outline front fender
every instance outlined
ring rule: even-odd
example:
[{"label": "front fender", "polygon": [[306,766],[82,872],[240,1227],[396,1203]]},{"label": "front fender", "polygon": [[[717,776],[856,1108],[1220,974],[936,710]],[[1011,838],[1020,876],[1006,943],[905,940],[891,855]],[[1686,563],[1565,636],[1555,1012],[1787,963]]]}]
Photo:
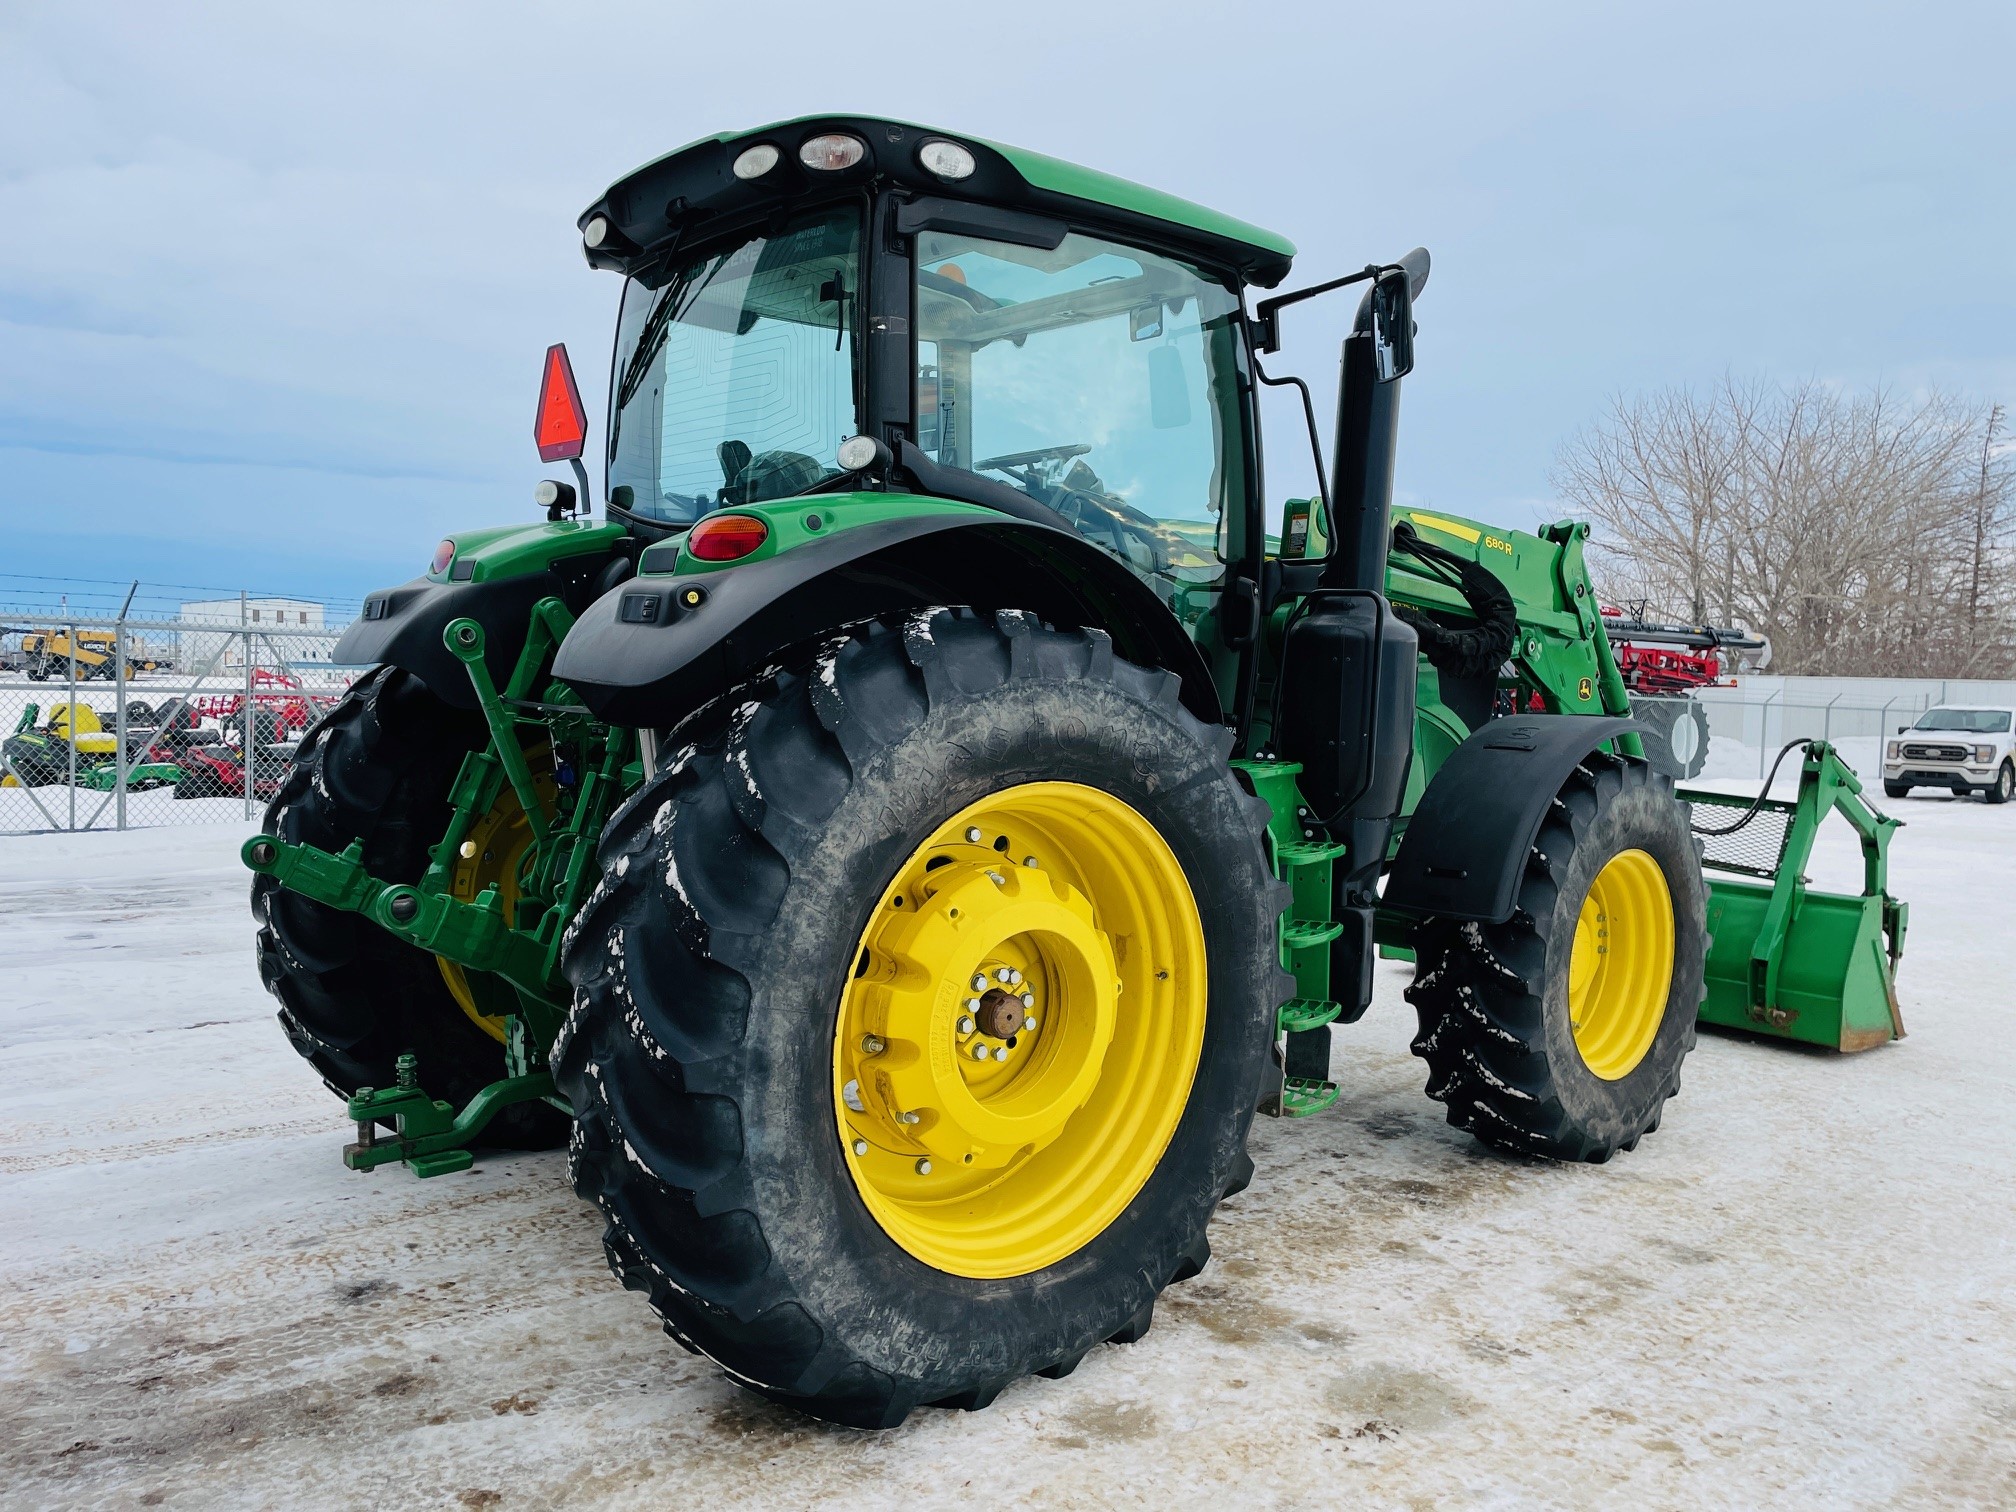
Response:
[{"label": "front fender", "polygon": [[1530,849],[1548,809],[1573,769],[1602,743],[1643,727],[1627,718],[1525,714],[1489,721],[1454,751],[1433,778],[1411,818],[1388,875],[1381,902],[1387,908],[1457,920],[1498,923],[1510,918]]},{"label": "front fender", "polygon": [[1129,569],[1071,532],[974,508],[941,508],[842,529],[756,561],[638,577],[604,595],[582,615],[561,646],[554,668],[599,719],[634,727],[667,727],[706,700],[758,673],[777,656],[839,625],[937,604],[1026,609],[1052,624],[1103,628],[1112,636],[1117,653],[1142,665],[1166,667],[1181,678],[1183,702],[1201,719],[1217,723],[1223,716],[1207,665],[1171,610]]}]

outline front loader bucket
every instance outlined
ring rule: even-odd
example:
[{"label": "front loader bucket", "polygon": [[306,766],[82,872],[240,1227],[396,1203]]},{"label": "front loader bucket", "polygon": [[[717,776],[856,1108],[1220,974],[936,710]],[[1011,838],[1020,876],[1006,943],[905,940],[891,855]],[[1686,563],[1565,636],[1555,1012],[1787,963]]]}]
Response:
[{"label": "front loader bucket", "polygon": [[[1701,1022],[1851,1051],[1866,1049],[1904,1035],[1893,983],[1906,929],[1907,908],[1887,894],[1887,845],[1899,822],[1875,811],[1860,797],[1860,783],[1830,747],[1816,741],[1808,746],[1797,797],[1789,801],[1683,791],[1704,846],[1703,866],[1709,877],[1707,996],[1700,1013]],[[1837,808],[1859,834],[1864,858],[1864,891],[1854,896],[1813,891],[1803,875],[1820,821]]]},{"label": "front loader bucket", "polygon": [[1711,943],[1707,961],[1707,995],[1699,1015],[1702,1022],[1800,1040],[1843,1051],[1866,1049],[1902,1035],[1885,944],[1882,898],[1803,891],[1781,947],[1775,1005],[1761,1014],[1751,1013],[1752,960],[1768,916],[1773,890],[1764,884],[1712,878],[1707,917]]}]

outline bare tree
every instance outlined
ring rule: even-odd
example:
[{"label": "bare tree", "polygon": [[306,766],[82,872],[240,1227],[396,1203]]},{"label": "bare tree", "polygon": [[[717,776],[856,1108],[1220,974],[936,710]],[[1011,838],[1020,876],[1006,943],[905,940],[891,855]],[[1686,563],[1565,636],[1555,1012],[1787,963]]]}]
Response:
[{"label": "bare tree", "polygon": [[1707,393],[1682,388],[1615,400],[1607,414],[1563,447],[1555,484],[1577,513],[1595,522],[1591,560],[1611,597],[1646,601],[1666,617],[1746,625],[1771,637],[1777,668],[1788,672],[2000,677],[2016,671],[2016,558],[2009,543],[2016,520],[2016,486],[2001,406],[1975,407],[1937,392],[1908,403],[1881,389],[1854,395],[1810,381],[1785,388],[1727,379]]}]

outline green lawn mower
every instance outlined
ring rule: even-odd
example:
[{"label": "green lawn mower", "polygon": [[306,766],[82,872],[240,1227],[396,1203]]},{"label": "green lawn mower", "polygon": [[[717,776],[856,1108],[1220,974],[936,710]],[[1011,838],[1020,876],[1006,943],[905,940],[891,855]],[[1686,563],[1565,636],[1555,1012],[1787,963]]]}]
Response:
[{"label": "green lawn mower", "polygon": [[[1572,523],[1531,534],[1391,505],[1400,384],[1412,364],[1425,252],[1280,295],[1294,249],[1274,234],[1146,188],[1025,151],[882,119],[827,115],[697,142],[622,178],[579,219],[587,261],[621,276],[601,517],[588,512],[587,421],[564,349],[549,350],[534,429],[543,459],[572,471],[538,486],[546,521],[456,533],[414,582],[372,595],[333,658],[376,668],[306,733],[258,836],[247,843],[261,968],[292,1042],[349,1105],[355,1170],[401,1161],[425,1177],[467,1167],[474,1147],[567,1148],[574,1187],[603,1212],[610,1265],[683,1343],[763,1395],[843,1424],[889,1426],[922,1404],[978,1408],[1022,1375],[1064,1376],[1097,1344],[1140,1339],[1163,1288],[1204,1268],[1214,1208],[1254,1178],[1245,1140],[1256,1110],[1301,1117],[1337,1101],[1331,1033],[1366,1012],[1380,948],[1415,958],[1416,1049],[1452,1123],[1515,1153],[1602,1162],[1656,1129],[1704,1011],[1759,1033],[1853,1045],[1830,1010],[1887,1004],[1904,922],[1881,867],[1891,828],[1824,747],[1808,753],[1798,812],[1719,809],[1716,827],[1781,841],[1726,907],[1672,783],[1645,762]],[[1255,398],[1292,305],[1349,286],[1357,297],[1322,496],[1268,506]],[[1821,909],[1793,854],[1831,806],[1859,815],[1873,854],[1866,897]]]}]

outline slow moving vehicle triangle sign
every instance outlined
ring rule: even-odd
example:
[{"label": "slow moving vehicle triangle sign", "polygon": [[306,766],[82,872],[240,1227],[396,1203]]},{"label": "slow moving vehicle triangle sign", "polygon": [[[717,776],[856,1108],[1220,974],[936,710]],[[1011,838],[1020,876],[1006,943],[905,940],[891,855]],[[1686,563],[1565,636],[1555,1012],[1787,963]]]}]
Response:
[{"label": "slow moving vehicle triangle sign", "polygon": [[550,462],[581,457],[585,444],[587,419],[564,344],[554,344],[547,351],[534,431],[541,461]]}]

